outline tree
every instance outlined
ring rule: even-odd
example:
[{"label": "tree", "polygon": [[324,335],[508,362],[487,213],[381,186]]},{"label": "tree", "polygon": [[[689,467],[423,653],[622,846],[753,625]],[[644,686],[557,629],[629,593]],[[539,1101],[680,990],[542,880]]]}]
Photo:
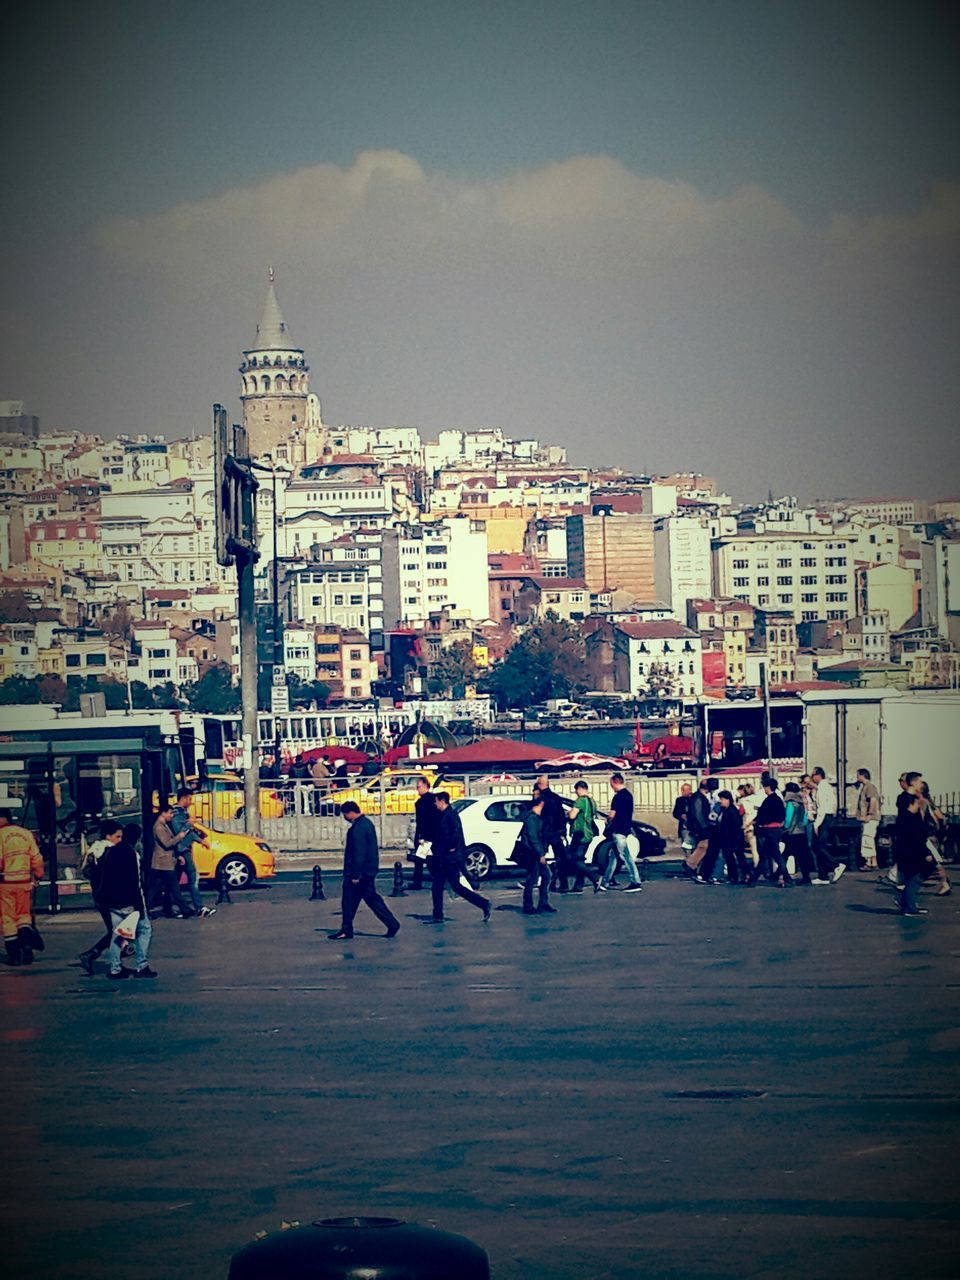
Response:
[{"label": "tree", "polygon": [[54,704],[65,705],[68,699],[68,687],[63,679],[59,675],[47,674],[37,678],[40,702],[44,704]]},{"label": "tree", "polygon": [[133,619],[126,602],[121,602],[112,614],[104,617],[101,626],[104,633],[109,636],[128,641],[133,637]]},{"label": "tree", "polygon": [[0,622],[6,623],[29,622],[34,620],[34,614],[24,593],[18,590],[0,592]]},{"label": "tree", "polygon": [[223,662],[218,662],[207,670],[199,680],[185,687],[186,700],[191,710],[213,714],[227,714],[240,712],[241,706],[241,690],[234,684],[230,666]]},{"label": "tree", "polygon": [[329,685],[321,681],[303,681],[292,674],[287,681],[291,706],[307,706],[314,704],[319,707],[323,706],[328,702],[331,690]]},{"label": "tree", "polygon": [[0,682],[0,704],[5,705],[30,704],[37,704],[40,700],[40,692],[38,682],[34,679],[19,675],[14,675]]},{"label": "tree", "polygon": [[505,658],[484,677],[481,687],[494,695],[500,707],[515,706],[524,707],[550,698],[571,696],[582,692],[586,686],[585,648],[582,634],[572,624],[548,617],[530,626],[510,649]]},{"label": "tree", "polygon": [[459,687],[475,683],[478,669],[473,657],[473,646],[469,640],[461,640],[446,648],[442,649],[437,660],[433,665],[431,674],[428,680],[428,691],[434,695],[455,696],[455,690]]}]

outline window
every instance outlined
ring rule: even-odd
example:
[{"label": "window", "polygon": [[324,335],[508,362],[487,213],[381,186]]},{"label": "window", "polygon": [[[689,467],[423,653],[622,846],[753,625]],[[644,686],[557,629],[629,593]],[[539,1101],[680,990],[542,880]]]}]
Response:
[{"label": "window", "polygon": [[793,586],[793,577],[790,575],[783,575],[777,577],[777,586]]},{"label": "window", "polygon": [[361,659],[361,651],[358,649],[351,649],[349,655],[351,660],[357,661]]},{"label": "window", "polygon": [[732,565],[733,569],[749,569],[749,559],[734,559]]},{"label": "window", "polygon": [[[770,581],[769,576],[763,575],[765,576],[759,576],[757,580],[757,586],[769,586]],[[738,624],[734,623],[735,627]],[[745,581],[743,585],[746,585]]]},{"label": "window", "polygon": [[350,604],[355,606],[356,605],[361,605],[363,601],[362,600],[362,595],[356,594],[350,596]]},{"label": "window", "polygon": [[803,557],[800,562],[802,568],[812,568],[816,566],[816,559],[811,557]]},{"label": "window", "polygon": [[749,588],[749,579],[744,577],[737,577],[733,579],[733,584],[735,588]]},{"label": "window", "polygon": [[333,598],[333,602],[334,606],[343,606],[344,602],[344,596],[341,594],[335,594]]},{"label": "window", "polygon": [[814,575],[803,575],[800,580],[801,586],[813,586],[817,585],[817,577]]},{"label": "window", "polygon": [[74,653],[67,653],[65,660],[65,665],[68,667],[80,667],[81,663],[81,655]]},{"label": "window", "polygon": [[776,564],[778,568],[790,568],[792,564],[792,560],[789,558],[778,558]]},{"label": "window", "polygon": [[90,667],[106,667],[106,655],[101,653],[92,653],[87,655],[87,665]]},{"label": "window", "polygon": [[362,678],[362,671],[358,668],[352,668],[350,671],[350,679],[358,679]]}]

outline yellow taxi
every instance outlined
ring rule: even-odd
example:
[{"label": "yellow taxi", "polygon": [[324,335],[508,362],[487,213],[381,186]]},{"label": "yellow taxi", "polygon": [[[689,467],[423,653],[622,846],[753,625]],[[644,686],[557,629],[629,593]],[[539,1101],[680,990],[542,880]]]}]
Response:
[{"label": "yellow taxi", "polygon": [[429,769],[412,770],[388,766],[381,774],[373,777],[358,786],[331,792],[330,799],[340,806],[349,801],[357,802],[363,814],[379,816],[381,809],[381,782],[385,814],[412,814],[419,794],[415,786],[421,777],[426,778],[433,790],[446,790],[452,799],[465,796],[464,784],[450,780],[442,780],[436,772]]},{"label": "yellow taxi", "polygon": [[259,838],[247,835],[213,830],[192,816],[192,824],[202,835],[209,848],[194,843],[191,847],[199,878],[218,881],[222,872],[225,876],[228,889],[242,889],[251,886],[255,880],[270,879],[276,874],[275,857],[269,845]]},{"label": "yellow taxi", "polygon": [[[209,775],[200,791],[196,792],[191,799],[191,812],[198,821],[211,822],[236,819],[243,816],[244,800],[243,781],[237,774],[224,773]],[[260,818],[275,818],[284,816],[284,801],[280,793],[272,787],[261,787],[259,795]]]}]

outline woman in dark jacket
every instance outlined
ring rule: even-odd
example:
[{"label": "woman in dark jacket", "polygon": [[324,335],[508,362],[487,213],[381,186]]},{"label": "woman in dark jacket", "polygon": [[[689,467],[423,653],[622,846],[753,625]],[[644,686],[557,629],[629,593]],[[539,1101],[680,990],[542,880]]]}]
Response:
[{"label": "woman in dark jacket", "polygon": [[781,843],[785,837],[785,805],[778,793],[778,785],[775,779],[766,776],[763,781],[765,797],[758,810],[754,825],[757,836],[760,859],[750,878],[749,884],[754,885],[762,873],[769,876],[777,875],[780,888],[793,883],[788,870],[785,857],[781,849]]},{"label": "woman in dark jacket", "polygon": [[717,822],[704,859],[696,883],[718,883],[713,877],[718,858],[722,855],[729,883],[734,884],[747,881],[753,869],[745,854],[745,841],[742,816],[734,802],[733,794],[725,789],[717,793],[720,806]]},{"label": "woman in dark jacket", "polygon": [[117,936],[116,929],[133,910],[139,913],[134,939],[136,969],[133,976],[140,978],[154,978],[156,974],[147,963],[152,931],[143,885],[140,858],[126,830],[120,842],[109,847],[101,859],[102,867],[99,889],[99,901],[110,911],[112,938],[108,953],[110,968],[109,977],[114,980],[130,977],[130,971],[122,966],[123,939]]}]

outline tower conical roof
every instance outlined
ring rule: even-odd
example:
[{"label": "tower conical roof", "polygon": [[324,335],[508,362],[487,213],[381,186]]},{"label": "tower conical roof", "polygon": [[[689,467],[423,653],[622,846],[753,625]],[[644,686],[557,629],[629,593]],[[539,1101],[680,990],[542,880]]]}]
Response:
[{"label": "tower conical roof", "polygon": [[269,274],[269,285],[260,322],[257,328],[256,340],[250,350],[276,350],[281,349],[300,350],[293,346],[293,342],[279,305],[275,289],[274,271],[271,266]]}]

